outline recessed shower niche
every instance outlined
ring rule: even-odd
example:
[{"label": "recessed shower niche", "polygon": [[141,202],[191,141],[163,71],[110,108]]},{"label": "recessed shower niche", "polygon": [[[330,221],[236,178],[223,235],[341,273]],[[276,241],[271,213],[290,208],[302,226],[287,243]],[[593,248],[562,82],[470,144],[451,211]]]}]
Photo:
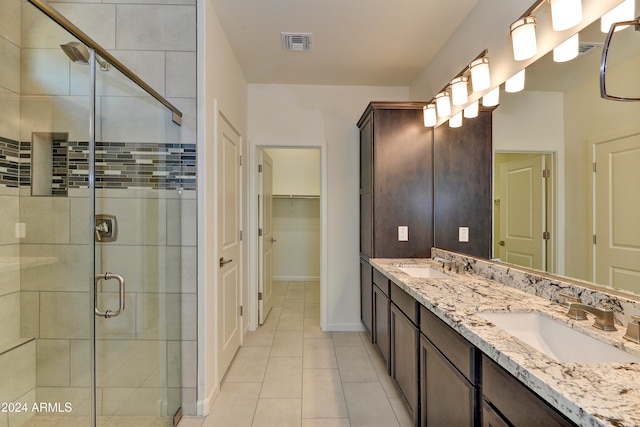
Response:
[{"label": "recessed shower niche", "polygon": [[[58,132],[32,132],[30,158],[31,196],[68,196],[68,133]],[[21,168],[27,165],[22,164]]]}]

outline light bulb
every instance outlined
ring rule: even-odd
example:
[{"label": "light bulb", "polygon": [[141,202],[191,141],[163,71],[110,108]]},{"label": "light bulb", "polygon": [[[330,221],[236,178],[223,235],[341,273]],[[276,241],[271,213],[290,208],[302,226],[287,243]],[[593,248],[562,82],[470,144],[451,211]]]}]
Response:
[{"label": "light bulb", "polygon": [[552,27],[554,31],[563,31],[573,27],[580,23],[582,20],[582,7],[581,0],[550,0],[551,6]]},{"label": "light bulb", "polygon": [[[604,33],[608,33],[613,23],[624,21],[632,21],[635,17],[635,0],[626,0],[614,8],[601,17],[601,31]],[[626,28],[629,26],[616,26],[616,32]]]},{"label": "light bulb", "polygon": [[468,77],[457,77],[451,81],[451,94],[452,104],[457,106],[466,104],[468,101],[468,91],[467,87]]},{"label": "light bulb", "polygon": [[505,91],[511,93],[519,92],[524,89],[525,83],[525,68],[510,78],[506,80],[505,85]]},{"label": "light bulb", "polygon": [[470,65],[472,85],[473,91],[481,91],[489,88],[491,84],[490,78],[489,63],[489,57],[484,57],[473,61]]},{"label": "light bulb", "polygon": [[564,42],[557,46],[553,51],[553,58],[554,62],[566,62],[571,60],[577,57],[579,53],[579,34],[577,33],[568,39]]},{"label": "light bulb", "polygon": [[478,116],[479,110],[479,104],[478,99],[464,109],[464,115],[463,113],[464,118],[474,118]]},{"label": "light bulb", "polygon": [[537,52],[536,31],[535,33],[536,22],[536,18],[531,16],[520,19],[510,26],[510,30],[514,59],[518,61],[528,59],[534,56]]},{"label": "light bulb", "polygon": [[483,106],[491,107],[493,106],[497,106],[499,103],[499,86],[498,86],[483,96],[482,101]]},{"label": "light bulb", "polygon": [[437,111],[437,117],[447,117],[451,115],[451,109],[449,92],[444,91],[439,93],[435,96]]},{"label": "light bulb", "polygon": [[436,105],[432,103],[429,104],[424,106],[423,109],[424,126],[427,127],[431,127],[435,126],[437,122],[436,111]]},{"label": "light bulb", "polygon": [[454,115],[449,119],[449,126],[452,128],[457,128],[462,126],[463,114],[462,110]]}]

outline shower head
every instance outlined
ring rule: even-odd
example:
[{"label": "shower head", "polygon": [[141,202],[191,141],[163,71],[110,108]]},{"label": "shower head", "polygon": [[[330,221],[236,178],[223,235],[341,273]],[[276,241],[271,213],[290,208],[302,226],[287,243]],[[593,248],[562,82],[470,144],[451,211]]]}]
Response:
[{"label": "shower head", "polygon": [[[90,56],[88,48],[83,44],[79,42],[68,42],[68,43],[60,45],[62,49],[72,62],[79,64],[89,64]],[[96,60],[100,66],[101,71],[109,71],[110,65],[106,61],[102,60],[96,55]]]}]

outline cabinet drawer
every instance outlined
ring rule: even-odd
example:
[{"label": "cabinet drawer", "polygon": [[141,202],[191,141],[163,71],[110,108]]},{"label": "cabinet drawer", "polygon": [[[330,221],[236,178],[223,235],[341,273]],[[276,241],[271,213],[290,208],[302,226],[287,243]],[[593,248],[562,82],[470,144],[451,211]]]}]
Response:
[{"label": "cabinet drawer", "polygon": [[423,306],[420,306],[420,330],[465,377],[469,381],[473,384],[477,384],[476,351],[475,347],[430,311]]},{"label": "cabinet drawer", "polygon": [[373,271],[373,282],[388,298],[390,294],[389,291],[389,279],[383,274],[381,272],[374,268]]},{"label": "cabinet drawer", "polygon": [[416,300],[405,291],[397,285],[391,281],[391,300],[407,317],[414,325],[418,326],[418,311],[417,304]]},{"label": "cabinet drawer", "polygon": [[519,426],[519,425],[547,427],[556,426],[573,426],[574,424],[532,392],[509,373],[490,359],[483,355],[482,360],[482,388],[484,399],[490,402],[508,421],[510,425]]}]

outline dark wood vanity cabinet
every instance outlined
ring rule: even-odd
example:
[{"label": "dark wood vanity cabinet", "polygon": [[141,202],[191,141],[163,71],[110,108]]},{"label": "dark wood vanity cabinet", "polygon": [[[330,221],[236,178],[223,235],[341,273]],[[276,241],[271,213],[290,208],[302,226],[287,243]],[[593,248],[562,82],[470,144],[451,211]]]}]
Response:
[{"label": "dark wood vanity cabinet", "polygon": [[373,328],[371,332],[372,341],[378,350],[385,362],[388,372],[390,371],[391,351],[390,318],[390,303],[389,280],[381,273],[375,269],[373,271],[373,282],[372,291],[373,299],[372,303],[373,315]]},{"label": "dark wood vanity cabinet", "polygon": [[492,360],[485,356],[482,361],[483,426],[529,426],[534,427],[575,426],[575,424],[536,395],[528,388]]},{"label": "dark wood vanity cabinet", "polygon": [[366,259],[360,258],[360,293],[361,297],[360,302],[360,306],[361,320],[367,331],[371,334],[372,330],[372,280],[373,268]]},{"label": "dark wood vanity cabinet", "polygon": [[479,415],[478,403],[479,399],[478,370],[478,356],[477,349],[426,308],[421,305],[420,316],[420,346],[419,350],[420,364],[420,390],[421,426],[461,426],[470,427],[478,425]]},{"label": "dark wood vanity cabinet", "polygon": [[391,281],[391,314],[390,318],[391,344],[391,368],[390,373],[396,384],[403,400],[416,426],[419,416],[419,386],[418,363],[418,344],[419,340],[418,317],[418,306],[415,299]]}]

